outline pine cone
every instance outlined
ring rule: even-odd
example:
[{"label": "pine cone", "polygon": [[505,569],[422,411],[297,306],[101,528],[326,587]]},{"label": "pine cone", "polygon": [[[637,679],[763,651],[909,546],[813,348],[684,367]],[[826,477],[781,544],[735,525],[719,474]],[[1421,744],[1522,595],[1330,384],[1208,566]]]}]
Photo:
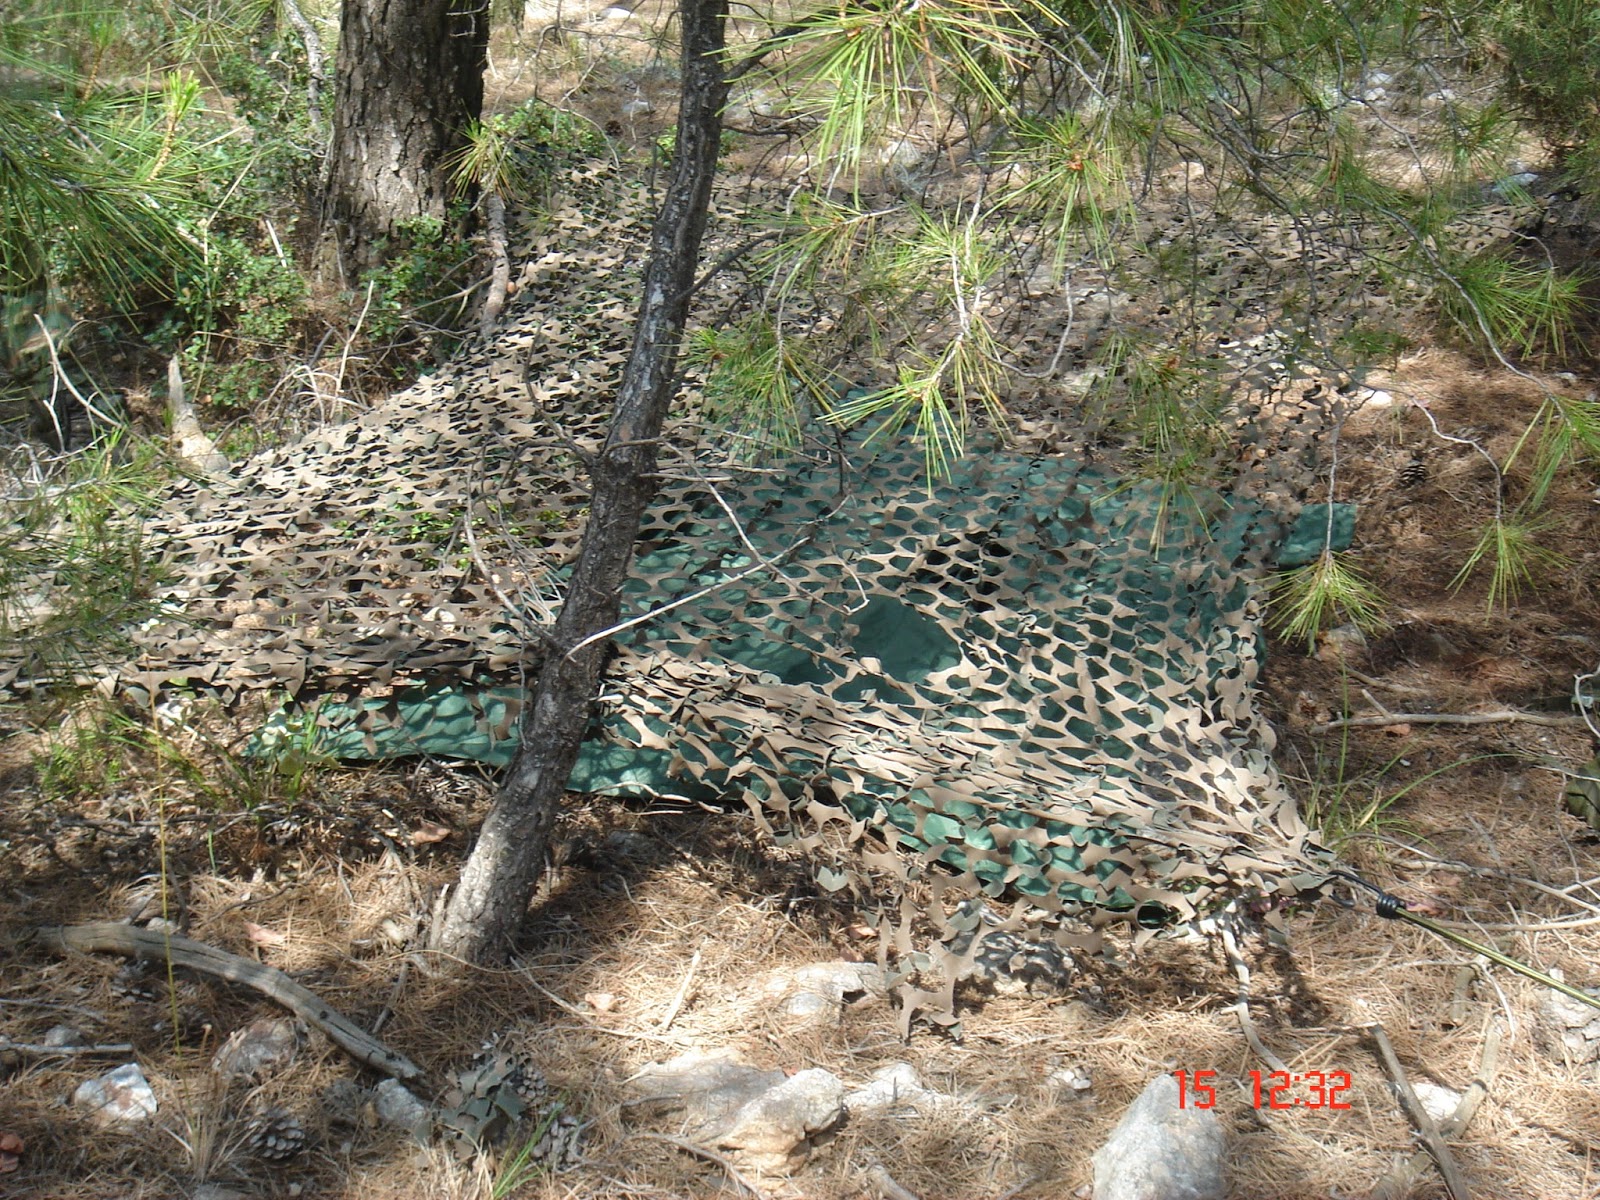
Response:
[{"label": "pine cone", "polygon": [[1425,483],[1428,478],[1428,472],[1422,451],[1416,451],[1407,465],[1399,471],[1398,482],[1400,487],[1406,489],[1413,489]]},{"label": "pine cone", "polygon": [[581,1158],[580,1147],[583,1125],[576,1115],[564,1111],[554,1112],[547,1111],[540,1120],[545,1127],[528,1157],[530,1162],[543,1164],[550,1170],[555,1171],[575,1165]]},{"label": "pine cone", "polygon": [[121,965],[110,980],[109,989],[114,998],[128,1002],[149,1002],[158,999],[158,983],[146,963],[136,960],[132,960]]},{"label": "pine cone", "polygon": [[251,1155],[268,1162],[284,1162],[305,1152],[308,1140],[306,1130],[294,1115],[279,1107],[273,1107],[262,1111],[251,1117],[246,1124],[244,1139],[245,1150]]}]

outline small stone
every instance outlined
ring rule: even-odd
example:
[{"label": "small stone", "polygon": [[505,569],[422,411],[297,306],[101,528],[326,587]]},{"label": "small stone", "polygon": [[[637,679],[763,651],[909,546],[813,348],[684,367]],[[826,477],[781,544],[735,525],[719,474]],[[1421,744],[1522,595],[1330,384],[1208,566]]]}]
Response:
[{"label": "small stone", "polygon": [[1179,1106],[1178,1083],[1170,1073],[1155,1077],[1124,1115],[1106,1144],[1092,1156],[1094,1171],[1093,1200],[1221,1200],[1227,1194],[1224,1176],[1225,1136],[1213,1110]]},{"label": "small stone", "polygon": [[212,1068],[219,1076],[228,1079],[252,1079],[292,1063],[304,1041],[306,1031],[298,1022],[290,1018],[258,1017],[245,1026],[234,1031],[213,1057]]},{"label": "small stone", "polygon": [[838,1123],[844,1112],[844,1088],[840,1079],[822,1068],[812,1068],[793,1075],[743,1106],[714,1143],[736,1155],[740,1160],[759,1171],[776,1174],[785,1173],[803,1161],[811,1147],[811,1139]]},{"label": "small stone", "polygon": [[947,1111],[953,1114],[956,1109],[969,1107],[956,1097],[927,1088],[914,1067],[907,1063],[892,1063],[874,1072],[867,1084],[847,1094],[843,1103],[852,1117],[868,1118],[885,1116],[897,1111],[912,1110],[927,1112]]},{"label": "small stone", "polygon": [[762,992],[779,1014],[795,1024],[806,1026],[823,1026],[837,1024],[846,997],[883,989],[882,971],[872,964],[837,961],[811,964],[774,971],[762,982]]},{"label": "small stone", "polygon": [[1450,1118],[1455,1112],[1461,1100],[1460,1094],[1448,1088],[1426,1081],[1419,1081],[1412,1084],[1412,1089],[1424,1109],[1436,1124],[1442,1123]]},{"label": "small stone", "polygon": [[50,1028],[45,1034],[42,1040],[43,1044],[50,1047],[68,1048],[86,1045],[87,1041],[84,1034],[80,1031],[70,1026],[64,1025],[57,1025]]},{"label": "small stone", "polygon": [[395,1079],[386,1079],[375,1087],[375,1109],[378,1119],[385,1124],[398,1128],[408,1133],[421,1144],[426,1142],[431,1131],[432,1113],[428,1106]]},{"label": "small stone", "polygon": [[138,1065],[130,1062],[98,1078],[86,1081],[75,1090],[72,1099],[74,1105],[88,1109],[90,1120],[103,1126],[140,1123],[154,1116],[159,1109],[156,1097]]},{"label": "small stone", "polygon": [[1047,1085],[1058,1090],[1071,1098],[1075,1098],[1093,1089],[1093,1079],[1087,1068],[1079,1064],[1068,1064],[1050,1072],[1045,1081]]}]

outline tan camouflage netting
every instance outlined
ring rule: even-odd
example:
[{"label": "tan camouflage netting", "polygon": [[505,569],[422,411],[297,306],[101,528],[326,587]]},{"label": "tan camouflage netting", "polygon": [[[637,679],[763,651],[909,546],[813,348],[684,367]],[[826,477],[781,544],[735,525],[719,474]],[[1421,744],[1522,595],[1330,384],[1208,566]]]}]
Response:
[{"label": "tan camouflage netting", "polygon": [[[589,788],[743,796],[767,830],[817,852],[826,885],[920,882],[944,936],[976,921],[972,907],[946,908],[949,891],[1013,900],[1011,927],[1074,911],[1087,919],[1055,929],[1061,943],[1090,946],[1104,921],[1181,919],[1238,892],[1285,898],[1319,881],[1307,832],[1271,764],[1272,735],[1253,703],[1261,646],[1255,590],[1284,532],[1274,508],[1239,491],[1202,502],[1209,519],[1164,509],[1157,493],[1053,454],[973,448],[949,480],[929,490],[918,450],[813,449],[763,473],[730,470],[687,424],[674,432],[675,466],[640,541],[631,612],[722,584],[621,635],[594,740],[574,782]],[[206,687],[230,701],[256,688],[342,702],[319,710],[329,746],[349,754],[414,750],[488,758],[514,718],[522,643],[501,594],[558,596],[561,566],[574,550],[587,495],[575,444],[599,430],[598,408],[625,357],[643,220],[598,221],[571,205],[524,247],[523,286],[498,336],[367,414],[246,462],[229,478],[184,486],[148,528],[179,573],[174,615],[138,631],[139,656],[116,673],[118,686],[149,696],[174,687]],[[481,554],[460,536],[462,515],[480,519]],[[898,944],[911,951],[909,918],[899,922]]]}]

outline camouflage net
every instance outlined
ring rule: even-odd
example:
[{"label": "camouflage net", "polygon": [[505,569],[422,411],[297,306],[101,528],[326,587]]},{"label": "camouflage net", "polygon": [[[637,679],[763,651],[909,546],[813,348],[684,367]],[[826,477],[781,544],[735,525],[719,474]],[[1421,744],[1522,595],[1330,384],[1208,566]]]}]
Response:
[{"label": "camouflage net", "polygon": [[[1255,590],[1285,536],[1285,493],[1261,482],[1175,506],[1153,486],[1125,483],[1067,456],[991,446],[972,448],[950,479],[929,489],[919,451],[820,444],[762,472],[735,471],[692,421],[673,430],[667,482],[642,534],[627,609],[647,616],[623,632],[577,787],[744,798],[764,829],[815,854],[824,885],[924,899],[897,917],[896,944],[912,951],[912,912],[926,914],[947,942],[981,918],[952,897],[1013,901],[1004,927],[1048,922],[1061,945],[1093,946],[1105,921],[1160,924],[1242,892],[1282,898],[1320,882],[1315,848],[1271,765],[1272,734],[1253,704],[1262,647]],[[587,502],[579,453],[625,356],[632,314],[630,266],[642,257],[645,204],[631,193],[632,218],[601,221],[574,203],[524,241],[522,289],[498,336],[374,411],[243,464],[232,477],[184,486],[148,530],[180,575],[169,616],[139,630],[140,656],[114,673],[115,685],[149,699],[172,688],[203,686],[230,700],[269,688],[318,707],[322,748],[350,756],[420,750],[493,759],[511,733],[519,700],[525,624],[548,617]],[[1284,458],[1245,445],[1258,467]],[[469,516],[483,543],[461,536]]]}]

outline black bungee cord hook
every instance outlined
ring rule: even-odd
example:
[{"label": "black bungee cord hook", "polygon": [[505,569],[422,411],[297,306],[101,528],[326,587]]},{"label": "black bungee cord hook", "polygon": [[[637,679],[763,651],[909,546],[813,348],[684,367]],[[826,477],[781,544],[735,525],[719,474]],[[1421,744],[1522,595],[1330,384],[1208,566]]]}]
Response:
[{"label": "black bungee cord hook", "polygon": [[1410,911],[1405,901],[1350,871],[1336,869],[1330,873],[1376,895],[1375,910],[1379,918],[1404,920],[1462,948],[1484,956],[1494,962],[1596,1009],[1600,1009],[1600,998],[1514,959],[1498,950],[1478,943],[1457,932]]}]

